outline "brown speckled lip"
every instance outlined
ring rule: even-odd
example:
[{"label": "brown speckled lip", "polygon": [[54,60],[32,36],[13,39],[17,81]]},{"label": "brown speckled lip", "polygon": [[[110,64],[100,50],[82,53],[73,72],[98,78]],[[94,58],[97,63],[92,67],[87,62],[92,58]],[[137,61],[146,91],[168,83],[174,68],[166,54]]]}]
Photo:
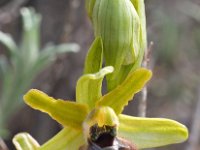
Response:
[{"label": "brown speckled lip", "polygon": [[90,128],[90,135],[89,140],[95,143],[98,143],[96,144],[101,146],[100,147],[110,146],[113,145],[114,136],[115,138],[117,134],[117,131],[116,126],[109,126],[105,125],[101,127],[100,127],[96,124],[94,125]]},{"label": "brown speckled lip", "polygon": [[81,150],[138,150],[135,145],[134,145],[130,142],[121,138],[115,138],[115,144],[111,146],[103,147],[98,146],[97,144],[90,141],[88,141],[88,145],[82,146],[78,149]]},{"label": "brown speckled lip", "polygon": [[101,127],[100,127],[96,124],[90,128],[90,136],[88,139],[88,145],[80,147],[80,149],[78,150],[138,150],[134,144],[127,140],[119,137],[117,137],[117,130],[116,126],[109,126],[105,125]]},{"label": "brown speckled lip", "polygon": [[[115,137],[113,140],[113,144],[110,146],[105,146],[105,145],[109,145],[110,144],[105,144],[105,143],[109,142],[106,140],[108,140],[107,138],[111,137],[107,135],[106,136],[108,137],[102,136],[101,139],[97,139],[99,140],[97,141],[101,143],[95,143],[89,140],[88,139],[88,144],[87,146],[83,146],[78,149],[81,150],[138,150],[136,146],[129,141],[126,140],[122,138]],[[106,147],[101,147],[103,142],[104,143],[104,146]],[[100,145],[97,145],[98,144]]]}]

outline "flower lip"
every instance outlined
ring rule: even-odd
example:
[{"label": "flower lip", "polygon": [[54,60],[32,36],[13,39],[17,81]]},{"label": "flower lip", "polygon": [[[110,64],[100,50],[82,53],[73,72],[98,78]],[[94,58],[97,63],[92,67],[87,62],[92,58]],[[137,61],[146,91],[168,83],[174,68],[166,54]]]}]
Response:
[{"label": "flower lip", "polygon": [[102,127],[98,126],[98,124],[93,125],[90,129],[90,135],[91,141],[96,142],[102,138],[104,137],[104,138],[108,137],[106,138],[111,139],[117,136],[117,129],[116,125],[114,126],[103,125]]},{"label": "flower lip", "polygon": [[88,144],[86,149],[89,150],[138,150],[135,145],[131,143],[131,142],[121,138],[117,137],[112,137],[111,135],[107,134],[102,134],[104,135],[100,136],[96,142],[94,142],[90,140],[88,140]]}]

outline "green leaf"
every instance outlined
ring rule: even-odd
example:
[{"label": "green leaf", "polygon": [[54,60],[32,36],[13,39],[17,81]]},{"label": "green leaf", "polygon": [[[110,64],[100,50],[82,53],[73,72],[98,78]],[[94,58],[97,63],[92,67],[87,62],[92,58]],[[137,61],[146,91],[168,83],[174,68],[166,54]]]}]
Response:
[{"label": "green leaf", "polygon": [[74,43],[65,43],[57,45],[53,45],[52,43],[48,43],[44,48],[45,49],[41,50],[41,54],[46,55],[44,54],[48,55],[45,53],[49,53],[49,55],[62,54],[62,53],[71,52],[78,52],[80,48],[78,44]]},{"label": "green leaf", "polygon": [[39,72],[47,66],[51,64],[57,57],[57,55],[62,54],[68,52],[77,52],[79,49],[79,45],[78,45],[74,43],[68,43],[70,44],[63,43],[65,44],[55,45],[49,44],[42,50],[41,51],[34,64],[32,64],[33,66],[31,67],[30,74],[38,73]]},{"label": "green leaf", "polygon": [[77,102],[86,104],[88,105],[90,110],[94,108],[95,106],[96,101],[99,100],[99,99],[102,95],[101,91],[102,87],[102,83],[104,76],[108,74],[113,72],[113,67],[109,66],[102,69],[98,72],[94,74],[88,74],[81,76],[77,83],[76,90],[76,98]]},{"label": "green leaf", "polygon": [[82,127],[82,123],[86,117],[88,113],[88,110],[86,105],[68,101],[60,100],[55,100],[54,98],[50,97],[44,93],[38,90],[34,89],[32,89],[27,93],[25,94],[24,99],[27,104],[33,108],[39,110],[48,114],[54,119],[64,126],[69,126],[74,128],[79,129]]},{"label": "green leaf", "polygon": [[[0,125],[0,137],[4,139],[6,139],[10,136],[9,131],[10,130],[5,129],[4,124],[3,126],[1,122]],[[3,121],[3,123],[4,123],[4,122]]]},{"label": "green leaf", "polygon": [[119,128],[119,137],[121,137],[131,141],[133,143],[140,149],[145,148],[150,148],[162,146],[175,143],[179,143],[185,141],[188,137],[188,132],[187,128],[183,125],[173,120],[158,118],[142,118],[123,115],[119,115],[119,119],[120,123]]},{"label": "green leaf", "polygon": [[94,41],[91,47],[90,48],[88,53],[86,57],[84,70],[84,74],[92,73],[96,73],[97,72],[102,68],[103,54],[103,50],[102,39],[99,37],[97,37]]},{"label": "green leaf", "polygon": [[28,59],[29,59],[29,61],[33,60],[38,57],[40,44],[40,29],[41,15],[36,13],[34,9],[32,8],[23,8],[22,7],[21,12],[23,23],[23,30],[22,41],[20,49],[21,50],[21,54]]},{"label": "green leaf", "polygon": [[9,68],[8,63],[5,56],[3,55],[1,55],[0,58],[0,79],[1,79],[5,78],[6,74],[8,71],[8,66]]},{"label": "green leaf", "polygon": [[97,103],[97,106],[108,106],[112,108],[113,108],[116,113],[116,114],[120,114],[128,103],[128,101],[132,99],[135,93],[139,92],[144,86],[151,77],[152,75],[151,71],[143,68],[141,68],[129,74],[125,80],[123,81],[121,85],[120,85],[110,92],[102,97]]},{"label": "green leaf", "polygon": [[16,44],[13,40],[9,34],[4,33],[0,31],[0,41],[5,47],[6,45],[6,47],[12,55],[16,53],[17,48]]},{"label": "green leaf", "polygon": [[37,150],[40,146],[34,138],[32,137],[27,133],[20,133],[14,136],[16,137],[13,138],[13,142],[17,150]]},{"label": "green leaf", "polygon": [[78,150],[80,146],[84,145],[85,142],[82,130],[76,130],[72,128],[68,127],[63,128],[61,131],[48,141],[39,148],[38,150]]}]

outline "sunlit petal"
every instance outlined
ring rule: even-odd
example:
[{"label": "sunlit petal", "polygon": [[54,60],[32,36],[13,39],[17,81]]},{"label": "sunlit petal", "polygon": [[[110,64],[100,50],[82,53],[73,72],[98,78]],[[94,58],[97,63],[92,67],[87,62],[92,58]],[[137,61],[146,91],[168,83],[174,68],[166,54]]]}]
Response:
[{"label": "sunlit petal", "polygon": [[89,106],[90,110],[94,108],[96,101],[99,100],[102,95],[101,91],[102,89],[102,83],[104,76],[108,74],[113,72],[113,67],[109,66],[111,67],[106,67],[102,69],[98,72],[94,74],[88,74],[81,76],[82,77],[78,80],[76,88],[76,100],[77,102],[87,104]]},{"label": "sunlit petal", "polygon": [[119,136],[128,140],[129,140],[135,144],[136,144],[138,148],[149,148],[162,146],[170,144],[179,143],[185,141],[188,137],[188,133],[187,128],[183,125],[173,120],[168,119],[156,118],[146,118],[134,117],[123,115],[119,115],[120,124],[119,127]]},{"label": "sunlit petal", "polygon": [[25,94],[24,99],[27,104],[33,108],[39,110],[48,114],[54,119],[64,126],[70,126],[74,128],[81,128],[82,123],[86,117],[88,113],[88,110],[86,105],[68,101],[60,100],[55,100],[54,98],[50,97],[44,93],[38,90],[34,89],[32,89],[27,93]]},{"label": "sunlit petal", "polygon": [[152,75],[151,71],[143,68],[141,68],[129,74],[127,78],[123,81],[123,83],[113,90],[107,94],[103,96],[97,104],[97,106],[108,106],[112,108],[117,113],[115,114],[120,114],[128,103],[128,101],[132,99],[135,93],[139,92],[151,77]]}]

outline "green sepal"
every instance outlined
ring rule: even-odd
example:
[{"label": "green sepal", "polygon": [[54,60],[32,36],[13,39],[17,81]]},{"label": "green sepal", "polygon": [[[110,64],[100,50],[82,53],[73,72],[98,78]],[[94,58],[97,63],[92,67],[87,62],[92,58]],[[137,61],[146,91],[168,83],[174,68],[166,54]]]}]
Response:
[{"label": "green sepal", "polygon": [[162,146],[170,144],[179,143],[183,142],[184,141],[188,138],[188,132],[187,128],[183,125],[173,120],[160,118],[143,118],[135,117],[124,115],[119,115],[119,120],[120,122],[118,136],[127,139],[125,140],[129,140],[136,145],[139,149],[146,148],[150,148]]},{"label": "green sepal", "polygon": [[113,67],[109,66],[102,69],[98,72],[94,74],[88,74],[81,76],[77,83],[76,90],[76,101],[80,103],[83,103],[88,105],[90,110],[94,108],[95,106],[96,101],[99,100],[99,99],[102,95],[101,91],[102,87],[102,83],[104,76],[108,74],[113,72]]},{"label": "green sepal", "polygon": [[92,44],[89,50],[85,60],[84,73],[85,74],[91,73],[95,73],[99,71],[102,67],[103,55],[103,50],[102,39],[99,37],[97,37]]},{"label": "green sepal", "polygon": [[78,129],[80,129],[82,125],[82,123],[86,117],[88,113],[88,109],[86,105],[68,101],[60,100],[59,99],[57,100],[53,98],[38,90],[34,89],[31,90],[25,94],[24,99],[26,103],[27,104],[33,108],[39,110],[48,114],[54,119],[58,122],[64,126],[69,126]]},{"label": "green sepal", "polygon": [[152,76],[152,72],[149,70],[142,68],[141,68],[129,74],[125,80],[120,85],[110,92],[102,97],[97,103],[97,106],[108,106],[112,108],[117,113],[115,114],[120,114],[128,103],[128,101],[132,99],[135,93],[139,92],[144,86],[151,77]]},{"label": "green sepal", "polygon": [[92,16],[93,10],[96,0],[86,0],[86,4],[85,2],[87,12],[90,19],[92,19]]},{"label": "green sepal", "polygon": [[37,150],[40,146],[36,140],[30,135],[27,133],[20,133],[16,135],[15,135],[13,139],[13,143],[15,146],[17,150]]},{"label": "green sepal", "polygon": [[139,52],[138,57],[133,66],[132,71],[133,71],[139,67],[140,65],[141,67],[141,65],[145,51],[147,50],[147,39],[146,22],[145,5],[144,0],[131,0],[131,2],[134,6],[140,19],[140,31],[139,38],[140,48]]},{"label": "green sepal", "polygon": [[76,130],[72,128],[68,127],[63,128],[61,131],[48,141],[41,146],[38,150],[78,150],[85,142],[83,134],[81,130]]}]

